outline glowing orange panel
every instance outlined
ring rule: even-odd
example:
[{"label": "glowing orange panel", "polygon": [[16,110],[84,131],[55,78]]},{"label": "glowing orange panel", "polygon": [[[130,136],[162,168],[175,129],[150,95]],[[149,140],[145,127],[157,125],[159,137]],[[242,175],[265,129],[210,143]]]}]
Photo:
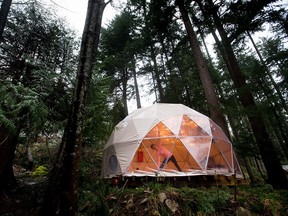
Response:
[{"label": "glowing orange panel", "polygon": [[179,136],[207,136],[208,134],[197,124],[186,115],[183,115],[183,118],[179,133]]},{"label": "glowing orange panel", "polygon": [[223,156],[222,154],[215,143],[212,143],[211,145],[210,154],[208,160],[207,169],[225,169],[230,170],[230,168]]},{"label": "glowing orange panel", "polygon": [[152,128],[146,136],[145,138],[160,137],[171,136],[175,136],[175,134],[161,122],[160,122]]}]

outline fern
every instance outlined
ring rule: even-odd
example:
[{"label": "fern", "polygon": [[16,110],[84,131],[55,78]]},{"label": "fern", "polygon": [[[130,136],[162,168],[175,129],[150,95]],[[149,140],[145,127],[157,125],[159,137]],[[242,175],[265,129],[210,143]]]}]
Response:
[{"label": "fern", "polygon": [[11,133],[14,133],[16,130],[15,124],[12,122],[14,121],[12,121],[7,118],[6,117],[3,113],[3,110],[0,109],[0,128],[4,128]]},{"label": "fern", "polygon": [[26,125],[30,125],[32,127],[36,127],[39,125],[43,124],[43,120],[47,117],[48,113],[48,109],[41,99],[41,96],[36,92],[22,85],[15,85],[12,83],[6,83],[0,83],[0,89],[2,93],[0,97],[1,101],[0,102],[0,125],[6,129],[11,132],[15,131],[16,127],[20,122]]}]

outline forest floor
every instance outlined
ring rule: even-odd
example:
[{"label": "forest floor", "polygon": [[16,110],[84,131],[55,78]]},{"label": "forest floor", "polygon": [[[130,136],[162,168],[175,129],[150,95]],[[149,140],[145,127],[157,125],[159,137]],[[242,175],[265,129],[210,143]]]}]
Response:
[{"label": "forest floor", "polygon": [[[267,215],[284,216],[288,215],[288,190],[274,190],[270,185],[260,184],[256,186],[245,185],[229,186],[192,187],[187,185],[176,187],[169,183],[158,182],[156,181],[146,182],[141,185],[130,187],[126,182],[122,182],[122,186],[111,186],[110,182],[105,182],[99,178],[101,163],[101,151],[91,147],[87,147],[83,152],[81,165],[79,199],[78,205],[79,209],[79,215],[83,216],[102,215],[135,215],[139,216],[144,215],[153,215],[157,216],[164,215],[195,215],[199,216],[210,215]],[[0,216],[36,216],[43,200],[43,196],[45,192],[45,188],[48,178],[46,169],[50,167],[49,157],[45,149],[38,150],[39,146],[34,151],[34,156],[35,162],[33,171],[29,171],[25,169],[21,157],[21,153],[16,159],[14,167],[14,171],[18,184],[7,197],[5,206],[0,207]]]},{"label": "forest floor", "polygon": [[38,210],[41,205],[45,187],[47,181],[47,177],[43,176],[39,177],[34,177],[19,175],[21,176],[16,176],[17,182],[17,186],[11,190],[9,194],[8,193],[5,201],[4,199],[5,206],[0,207],[0,215],[11,216],[33,216],[37,215]]}]

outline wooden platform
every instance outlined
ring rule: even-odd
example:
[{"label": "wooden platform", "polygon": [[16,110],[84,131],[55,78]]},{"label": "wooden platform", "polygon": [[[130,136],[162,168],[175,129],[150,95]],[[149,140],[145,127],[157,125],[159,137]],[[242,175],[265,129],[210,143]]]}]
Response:
[{"label": "wooden platform", "polygon": [[238,185],[249,184],[249,182],[245,179],[238,179],[234,176],[212,175],[198,175],[200,176],[196,176],[174,177],[137,177],[133,176],[131,177],[127,177],[121,176],[110,179],[111,183],[111,185],[115,185],[122,186],[124,185],[132,187],[136,187],[152,182],[162,183],[165,184],[169,183],[169,184],[177,187],[186,186],[194,187],[209,186],[233,186]]}]

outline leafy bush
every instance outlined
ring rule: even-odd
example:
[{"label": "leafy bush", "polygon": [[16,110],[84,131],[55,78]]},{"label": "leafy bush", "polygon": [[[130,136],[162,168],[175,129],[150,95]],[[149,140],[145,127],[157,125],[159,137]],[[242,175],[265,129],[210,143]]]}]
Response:
[{"label": "leafy bush", "polygon": [[35,170],[36,171],[31,172],[31,174],[29,174],[33,177],[38,176],[46,176],[48,174],[48,170],[45,166],[41,165],[42,166],[38,166]]},{"label": "leafy bush", "polygon": [[214,187],[208,188],[191,188],[185,187],[181,189],[181,194],[183,197],[183,201],[187,203],[185,207],[186,211],[188,211],[187,208],[189,208],[194,212],[209,214],[215,213],[219,209],[226,207],[227,201],[231,200],[231,195],[228,188],[225,187],[221,188]]},{"label": "leafy bush", "polygon": [[93,187],[89,190],[87,187],[86,190],[81,190],[78,202],[80,207],[80,210],[79,215],[91,216],[98,215],[108,215],[109,213],[109,208],[106,201],[105,202],[105,197],[110,193],[107,189],[109,188],[102,184],[101,185],[96,183],[96,184],[93,185],[97,187],[97,192]]},{"label": "leafy bush", "polygon": [[[283,215],[287,214],[287,205],[288,203],[283,202],[283,200],[287,200],[288,196],[288,195],[287,191],[280,191],[274,190],[272,186],[268,184],[266,184],[266,185],[254,187],[248,186],[242,186],[240,190],[238,202],[243,206],[248,206],[250,211],[251,211],[258,214],[263,214],[263,211],[265,214],[274,215]],[[286,211],[285,209],[284,205],[285,207],[286,205]],[[283,214],[281,213],[286,212]]]}]

